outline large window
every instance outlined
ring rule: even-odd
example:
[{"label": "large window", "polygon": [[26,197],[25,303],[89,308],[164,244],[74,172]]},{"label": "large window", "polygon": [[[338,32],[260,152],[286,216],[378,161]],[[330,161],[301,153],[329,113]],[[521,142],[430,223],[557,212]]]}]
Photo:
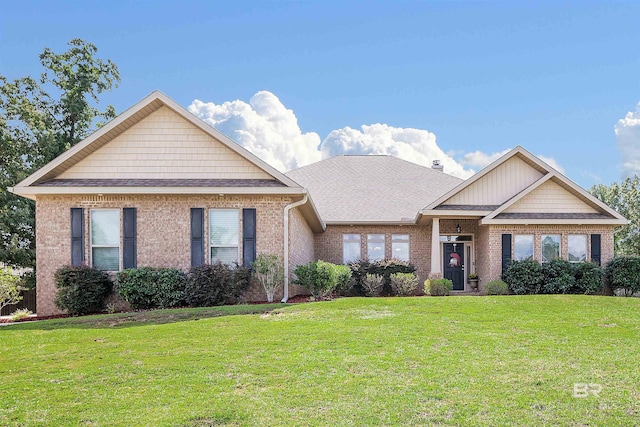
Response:
[{"label": "large window", "polygon": [[587,243],[587,235],[568,235],[568,260],[571,262],[582,262],[586,261]]},{"label": "large window", "polygon": [[357,260],[361,258],[361,234],[343,234],[343,263],[347,264],[348,263]]},{"label": "large window", "polygon": [[209,213],[210,260],[212,264],[218,261],[226,264],[230,264],[239,260],[239,210],[235,209],[211,209]]},{"label": "large window", "polygon": [[101,209],[99,210],[91,210],[90,214],[91,218],[90,230],[91,242],[91,258],[92,266],[105,271],[120,271],[120,210],[113,210]]},{"label": "large window", "polygon": [[514,256],[514,260],[520,261],[523,260],[529,260],[533,259],[534,247],[534,235],[515,235]]},{"label": "large window", "polygon": [[370,261],[381,260],[385,258],[385,234],[368,234],[367,237],[367,256]]},{"label": "large window", "polygon": [[548,262],[552,260],[560,257],[560,249],[561,235],[541,235],[541,262]]},{"label": "large window", "polygon": [[392,234],[392,257],[399,260],[409,262],[410,258],[409,246],[410,238],[408,234]]}]

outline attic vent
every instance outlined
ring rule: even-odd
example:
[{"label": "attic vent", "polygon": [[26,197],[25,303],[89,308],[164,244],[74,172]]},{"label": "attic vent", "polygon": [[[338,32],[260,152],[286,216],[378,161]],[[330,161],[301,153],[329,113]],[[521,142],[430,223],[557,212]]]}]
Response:
[{"label": "attic vent", "polygon": [[432,169],[442,172],[443,172],[444,167],[445,166],[441,165],[440,160],[434,160],[432,165]]}]

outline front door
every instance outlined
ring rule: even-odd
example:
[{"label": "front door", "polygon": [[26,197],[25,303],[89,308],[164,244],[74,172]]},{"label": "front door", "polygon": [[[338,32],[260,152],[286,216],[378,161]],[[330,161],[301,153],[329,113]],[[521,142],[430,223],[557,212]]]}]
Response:
[{"label": "front door", "polygon": [[444,264],[443,268],[444,274],[444,278],[451,280],[453,283],[453,291],[464,291],[465,278],[464,267],[464,243],[460,242],[461,243],[443,243],[443,254]]}]

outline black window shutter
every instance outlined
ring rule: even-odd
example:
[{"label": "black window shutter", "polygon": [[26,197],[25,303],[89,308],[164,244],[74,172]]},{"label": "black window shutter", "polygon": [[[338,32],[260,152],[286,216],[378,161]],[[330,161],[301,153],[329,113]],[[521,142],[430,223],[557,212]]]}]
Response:
[{"label": "black window shutter", "polygon": [[71,264],[75,267],[84,263],[84,208],[71,208]]},{"label": "black window shutter", "polygon": [[204,208],[191,208],[191,266],[199,266],[204,264]]},{"label": "black window shutter", "polygon": [[251,264],[256,258],[256,208],[243,209],[243,266],[251,269]]},{"label": "black window shutter", "polygon": [[123,269],[132,268],[137,268],[137,244],[136,208],[123,208]]},{"label": "black window shutter", "polygon": [[508,265],[511,261],[512,241],[512,234],[502,234],[502,272],[504,273]]},{"label": "black window shutter", "polygon": [[591,260],[597,264],[601,265],[601,234],[591,234]]}]

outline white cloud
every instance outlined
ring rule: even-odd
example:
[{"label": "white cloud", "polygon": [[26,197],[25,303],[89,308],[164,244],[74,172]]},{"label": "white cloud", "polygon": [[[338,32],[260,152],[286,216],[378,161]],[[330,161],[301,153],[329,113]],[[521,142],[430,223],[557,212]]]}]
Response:
[{"label": "white cloud", "polygon": [[[226,102],[219,104],[194,100],[189,107],[190,111],[237,142],[245,148],[279,170],[285,172],[333,156],[345,154],[367,154],[390,155],[429,167],[434,160],[440,160],[445,172],[464,179],[473,175],[474,171],[483,168],[510,150],[488,154],[480,151],[464,154],[459,162],[451,155],[444,152],[437,144],[436,135],[426,130],[407,128],[399,128],[383,124],[362,125],[360,129],[346,127],[331,131],[323,141],[316,132],[303,132],[300,128],[294,112],[286,108],[272,92],[260,91],[253,96],[248,103],[240,100]],[[541,159],[562,172],[562,168],[551,158],[540,156]]]},{"label": "white cloud", "polygon": [[212,102],[205,103],[199,100],[194,100],[188,109],[206,122],[231,138],[248,150],[278,170],[287,171],[320,160],[320,154],[318,147],[321,141],[319,135],[313,132],[303,133],[298,124],[297,119],[293,111],[287,109],[275,95],[267,91],[260,91],[253,96],[248,104],[239,100],[223,103],[219,105]]},{"label": "white cloud", "polygon": [[[485,167],[509,152],[513,148],[509,148],[502,151],[489,154],[479,151],[468,153],[463,156],[460,162],[464,165],[474,168],[480,169]],[[537,155],[538,158],[561,173],[565,172],[555,159],[544,155]]]},{"label": "white cloud", "polygon": [[470,152],[464,155],[461,160],[462,164],[470,167],[480,169],[485,167],[499,158],[511,150],[511,148],[502,151],[489,154],[479,151]]},{"label": "white cloud", "polygon": [[387,154],[422,165],[431,167],[433,160],[440,160],[446,173],[463,178],[467,178],[473,174],[472,170],[466,169],[443,151],[437,144],[435,134],[424,130],[409,128],[398,128],[383,124],[374,124],[370,125],[363,125],[360,130],[347,127],[332,131],[324,140],[321,147],[323,159],[342,154]]},{"label": "white cloud", "polygon": [[638,103],[635,112],[628,112],[625,117],[619,120],[615,126],[616,139],[618,148],[622,155],[623,162],[622,167],[623,178],[636,174],[640,174],[640,103]]}]

